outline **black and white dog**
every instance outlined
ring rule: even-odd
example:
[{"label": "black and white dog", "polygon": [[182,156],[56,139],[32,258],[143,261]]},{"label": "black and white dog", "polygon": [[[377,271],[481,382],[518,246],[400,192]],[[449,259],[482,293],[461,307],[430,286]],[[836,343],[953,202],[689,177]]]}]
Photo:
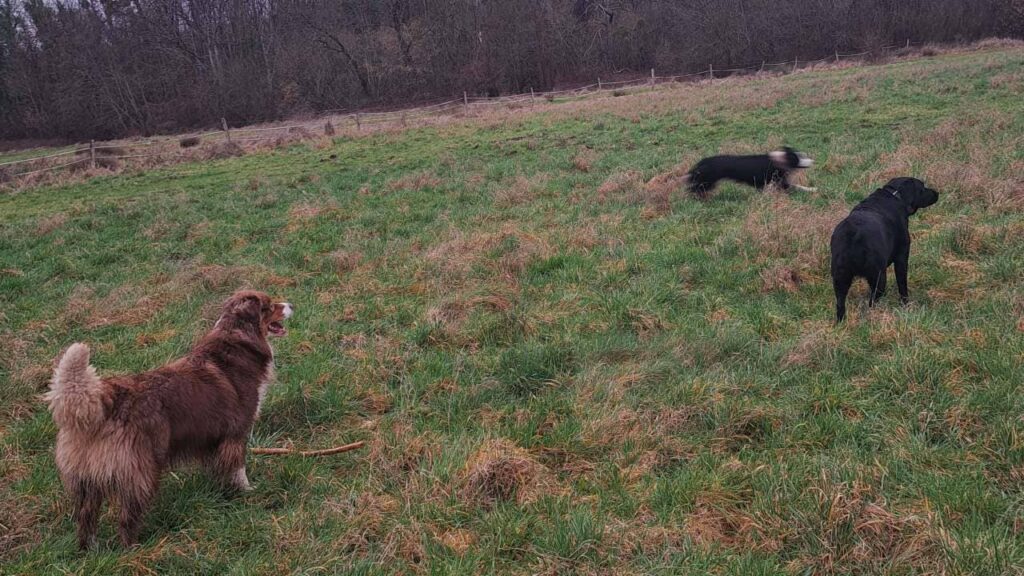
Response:
[{"label": "black and white dog", "polygon": [[706,158],[698,162],[687,175],[689,188],[691,192],[703,199],[715,187],[718,181],[725,179],[754,186],[760,190],[773,182],[786,191],[792,186],[805,191],[813,191],[813,189],[789,184],[788,175],[793,171],[810,167],[814,163],[810,158],[790,147],[786,147],[782,150],[762,155],[737,156],[723,155]]},{"label": "black and white dog", "polygon": [[858,204],[844,220],[837,225],[831,237],[831,271],[836,300],[836,313],[837,323],[845,319],[847,294],[855,277],[865,278],[870,286],[869,306],[884,295],[887,283],[886,270],[894,263],[896,279],[902,303],[908,302],[907,272],[911,242],[908,217],[918,210],[935,204],[938,200],[938,193],[916,178],[894,178]]}]

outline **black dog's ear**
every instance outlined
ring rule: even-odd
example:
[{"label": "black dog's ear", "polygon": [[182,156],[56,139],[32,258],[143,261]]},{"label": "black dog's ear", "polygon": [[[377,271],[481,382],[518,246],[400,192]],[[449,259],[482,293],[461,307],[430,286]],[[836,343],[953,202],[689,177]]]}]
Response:
[{"label": "black dog's ear", "polygon": [[907,209],[908,215],[913,215],[920,208],[926,205],[923,202],[925,195],[925,187],[922,180],[915,178],[903,178],[899,183],[899,188],[904,203]]}]

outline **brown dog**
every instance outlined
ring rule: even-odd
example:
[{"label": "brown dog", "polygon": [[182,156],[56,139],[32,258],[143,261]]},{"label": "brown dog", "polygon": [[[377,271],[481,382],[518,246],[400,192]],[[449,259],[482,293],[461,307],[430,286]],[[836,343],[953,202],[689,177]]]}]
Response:
[{"label": "brown dog", "polygon": [[135,544],[142,519],[157,490],[162,473],[171,465],[188,460],[200,460],[229,488],[250,490],[245,468],[246,443],[266,390],[273,377],[273,352],[266,337],[287,334],[281,322],[292,315],[291,304],[274,302],[262,292],[239,291],[225,302],[219,320],[187,356],[151,372],[100,379],[89,362],[89,349],[84,343],[73,344],[61,357],[46,398],[57,427],[56,462],[66,489],[73,496],[79,546],[85,548],[95,543],[98,516],[105,497],[119,501],[119,536],[126,547]]}]

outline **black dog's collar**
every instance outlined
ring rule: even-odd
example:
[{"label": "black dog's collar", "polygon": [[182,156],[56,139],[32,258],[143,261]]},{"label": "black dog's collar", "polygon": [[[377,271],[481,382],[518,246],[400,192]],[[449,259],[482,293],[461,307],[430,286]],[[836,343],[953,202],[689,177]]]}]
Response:
[{"label": "black dog's collar", "polygon": [[882,189],[888,192],[894,197],[902,201],[902,197],[899,190],[892,188],[891,188],[887,186]]}]

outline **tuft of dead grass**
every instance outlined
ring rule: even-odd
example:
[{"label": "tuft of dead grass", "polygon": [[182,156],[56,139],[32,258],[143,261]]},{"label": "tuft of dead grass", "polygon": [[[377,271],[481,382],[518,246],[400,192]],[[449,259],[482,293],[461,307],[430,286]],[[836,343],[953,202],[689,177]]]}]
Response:
[{"label": "tuft of dead grass", "polygon": [[465,499],[486,506],[499,501],[510,501],[523,504],[535,501],[540,496],[552,493],[556,488],[555,482],[547,468],[536,460],[530,453],[507,439],[499,438],[485,440],[477,450],[467,461],[461,475],[462,494]]},{"label": "tuft of dead grass", "polygon": [[587,147],[582,147],[574,157],[572,163],[574,168],[579,171],[586,173],[591,171],[593,163],[597,160],[598,156],[595,151]]},{"label": "tuft of dead grass", "polygon": [[241,145],[233,142],[222,141],[214,143],[209,146],[203,148],[203,158],[207,160],[213,160],[237,157],[245,155],[246,151]]},{"label": "tuft of dead grass", "polygon": [[429,188],[438,188],[442,183],[441,179],[431,172],[425,170],[419,172],[411,173],[396,179],[390,180],[385,187],[386,191],[390,193],[405,192],[414,192]]},{"label": "tuft of dead grass", "polygon": [[528,203],[542,193],[548,181],[548,175],[539,173],[530,177],[518,176],[507,186],[503,186],[493,193],[494,206],[501,208],[508,208]]},{"label": "tuft of dead grass", "polygon": [[40,218],[37,222],[35,231],[37,236],[44,236],[63,226],[67,222],[68,218],[67,214],[63,213],[57,213],[50,216]]},{"label": "tuft of dead grass", "polygon": [[465,529],[454,528],[435,535],[435,538],[442,544],[460,556],[462,556],[477,543],[477,534]]},{"label": "tuft of dead grass", "polygon": [[829,321],[806,321],[800,331],[800,336],[796,344],[786,353],[781,362],[782,367],[786,368],[797,367],[823,367],[829,364],[837,352],[842,340],[840,333],[833,327]]},{"label": "tuft of dead grass", "polygon": [[813,539],[816,553],[802,555],[791,563],[790,568],[803,572],[834,574],[857,572],[861,573],[898,572],[905,570],[936,574],[945,573],[946,565],[945,549],[955,548],[956,544],[931,512],[920,514],[893,511],[885,500],[875,495],[870,486],[856,480],[851,483],[836,483],[826,475],[809,487],[817,508],[818,526],[810,527],[805,537]]},{"label": "tuft of dead grass", "polygon": [[336,272],[340,275],[346,274],[354,270],[359,266],[363,259],[363,254],[358,251],[337,250],[329,255],[331,260],[334,264]]},{"label": "tuft of dead grass", "polygon": [[806,281],[823,279],[823,270],[827,270],[829,239],[835,226],[848,212],[844,207],[836,205],[820,210],[799,204],[785,195],[772,195],[767,203],[756,206],[748,215],[743,226],[744,246],[748,251],[748,258],[755,262],[765,262],[771,265],[762,274],[766,289],[795,288]]},{"label": "tuft of dead grass", "polygon": [[803,278],[800,271],[784,265],[780,265],[767,268],[761,270],[760,274],[763,284],[763,292],[770,292],[779,290],[790,293],[796,293],[803,282]]},{"label": "tuft of dead grass", "polygon": [[673,193],[682,190],[686,183],[686,177],[691,165],[687,163],[679,163],[666,172],[657,175],[647,182],[644,189],[644,198],[646,207],[642,214],[645,219],[651,219],[666,215],[671,212],[671,198]]},{"label": "tuft of dead grass", "polygon": [[553,253],[553,249],[546,240],[536,235],[519,229],[516,225],[509,223],[496,232],[477,231],[470,234],[453,228],[449,234],[449,239],[437,244],[427,252],[426,259],[431,265],[435,266],[446,280],[456,280],[465,278],[476,266],[486,266],[493,273],[500,274],[505,281],[515,283],[528,264],[538,259],[548,257]]},{"label": "tuft of dead grass", "polygon": [[599,203],[606,203],[612,201],[622,201],[632,204],[637,203],[641,200],[644,187],[643,177],[641,172],[634,170],[615,172],[604,181],[597,189],[597,199]]}]

